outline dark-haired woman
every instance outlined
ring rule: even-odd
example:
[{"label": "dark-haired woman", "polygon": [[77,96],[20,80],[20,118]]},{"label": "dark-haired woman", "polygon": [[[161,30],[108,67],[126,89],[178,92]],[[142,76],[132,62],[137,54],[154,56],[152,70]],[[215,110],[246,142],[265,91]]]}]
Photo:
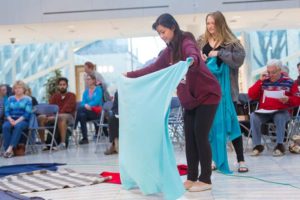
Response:
[{"label": "dark-haired woman", "polygon": [[[135,71],[126,73],[125,76],[133,78],[138,77],[160,70],[178,62],[178,61],[185,60],[189,57],[193,57],[193,63],[190,67],[186,75],[177,88],[177,93],[182,105],[185,109],[184,118],[184,125],[186,141],[186,155],[188,167],[188,175],[184,185],[187,190],[195,192],[211,189],[211,158],[212,160],[211,150],[208,138],[209,133],[220,98],[220,87],[216,78],[211,73],[206,66],[200,55],[198,47],[194,37],[191,33],[182,31],[173,16],[169,14],[161,14],[152,27],[165,42],[167,46],[154,63],[145,68]],[[198,172],[199,162],[201,166],[201,173]]]}]

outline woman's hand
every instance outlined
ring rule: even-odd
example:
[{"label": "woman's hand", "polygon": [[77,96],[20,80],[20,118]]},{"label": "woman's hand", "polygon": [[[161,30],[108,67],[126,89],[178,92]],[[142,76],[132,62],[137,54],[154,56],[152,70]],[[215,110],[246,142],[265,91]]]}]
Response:
[{"label": "woman's hand", "polygon": [[210,51],[208,55],[208,57],[217,57],[218,55],[218,51],[213,51],[215,50],[211,51]]},{"label": "woman's hand", "polygon": [[127,72],[123,72],[122,75],[126,77],[127,77]]},{"label": "woman's hand", "polygon": [[9,117],[8,119],[9,123],[13,126],[15,126],[16,123],[15,120]]},{"label": "woman's hand", "polygon": [[15,125],[24,120],[24,116],[23,118],[22,116],[16,120],[15,121]]},{"label": "woman's hand", "polygon": [[84,106],[87,110],[91,110],[91,106],[90,106],[87,104],[84,105]]},{"label": "woman's hand", "polygon": [[203,61],[206,62],[207,58],[207,56],[206,55],[202,53],[202,52],[201,50],[200,54]]}]

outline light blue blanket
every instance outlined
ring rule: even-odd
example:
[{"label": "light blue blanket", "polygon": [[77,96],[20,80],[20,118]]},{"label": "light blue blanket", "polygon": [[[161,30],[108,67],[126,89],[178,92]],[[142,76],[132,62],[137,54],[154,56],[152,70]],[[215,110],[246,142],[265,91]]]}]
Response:
[{"label": "light blue blanket", "polygon": [[231,96],[231,88],[230,83],[229,66],[222,62],[221,67],[217,65],[215,56],[207,59],[207,65],[209,69],[215,76],[218,80],[220,84],[222,93],[222,97],[216,112],[212,127],[211,128],[209,138],[212,150],[212,156],[218,170],[222,171],[224,173],[231,173],[228,163],[227,154],[227,150],[226,146],[227,142],[227,139],[232,140],[240,136],[241,132],[235,109],[233,103]]},{"label": "light blue blanket", "polygon": [[131,78],[121,77],[118,87],[119,97],[119,117],[120,125],[119,130],[120,134],[119,139],[119,159],[121,180],[123,188],[128,189],[138,187],[145,195],[159,193],[163,193],[165,199],[174,200],[182,196],[184,192],[183,184],[179,175],[176,165],[172,144],[169,137],[168,128],[168,118],[170,101],[175,90],[180,81],[187,72],[190,61],[186,62],[181,62],[153,73],[137,78]]}]

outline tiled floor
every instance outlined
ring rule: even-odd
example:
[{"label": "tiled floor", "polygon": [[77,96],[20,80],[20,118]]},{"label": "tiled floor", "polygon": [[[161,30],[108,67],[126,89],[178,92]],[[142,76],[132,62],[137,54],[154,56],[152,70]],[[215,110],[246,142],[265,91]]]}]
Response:
[{"label": "tiled floor", "polygon": [[[196,200],[216,199],[217,200],[234,199],[238,200],[243,199],[268,199],[272,200],[277,199],[300,199],[300,155],[288,154],[283,157],[272,157],[270,150],[265,152],[259,157],[250,157],[246,152],[246,160],[251,172],[244,174],[239,174],[235,172],[231,175],[224,175],[218,172],[213,172],[212,180],[213,182],[213,190],[200,193],[192,193],[186,192],[181,200],[191,199]],[[81,172],[99,173],[103,171],[118,171],[118,159],[117,155],[109,156],[104,156],[103,153],[105,146],[101,146],[97,154],[94,150],[94,143],[87,145],[83,145],[78,148],[72,147],[68,150],[55,152],[50,154],[44,152],[42,153],[9,159],[0,158],[0,165],[6,165],[26,163],[47,162],[62,162],[68,164],[64,166]],[[122,189],[120,185],[102,183],[97,185],[83,187],[26,194],[28,196],[40,196],[50,200],[88,200],[92,199],[131,200],[156,200],[163,199],[161,195],[143,196],[138,189],[129,191]],[[176,150],[176,155],[177,163],[186,163],[184,151]],[[234,171],[235,155],[233,152],[229,152],[229,159],[231,166]],[[185,180],[186,176],[181,178]]]}]

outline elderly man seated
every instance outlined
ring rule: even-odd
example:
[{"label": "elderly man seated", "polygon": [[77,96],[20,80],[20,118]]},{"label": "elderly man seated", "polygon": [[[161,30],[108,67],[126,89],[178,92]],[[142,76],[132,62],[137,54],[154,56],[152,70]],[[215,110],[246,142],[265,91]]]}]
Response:
[{"label": "elderly man seated", "polygon": [[[264,150],[264,146],[261,145],[261,125],[269,121],[269,120],[273,120],[276,127],[276,141],[277,145],[275,147],[273,152],[273,156],[280,156],[284,155],[285,149],[283,144],[286,124],[290,118],[288,110],[291,106],[291,89],[294,81],[281,72],[282,65],[281,61],[277,60],[270,60],[267,65],[267,73],[261,74],[260,78],[254,85],[250,87],[248,93],[249,97],[253,100],[259,100],[259,111],[253,112],[250,116],[250,122],[252,133],[252,138],[254,146],[252,154],[253,156],[257,156]],[[262,109],[263,112],[258,112]]]}]

